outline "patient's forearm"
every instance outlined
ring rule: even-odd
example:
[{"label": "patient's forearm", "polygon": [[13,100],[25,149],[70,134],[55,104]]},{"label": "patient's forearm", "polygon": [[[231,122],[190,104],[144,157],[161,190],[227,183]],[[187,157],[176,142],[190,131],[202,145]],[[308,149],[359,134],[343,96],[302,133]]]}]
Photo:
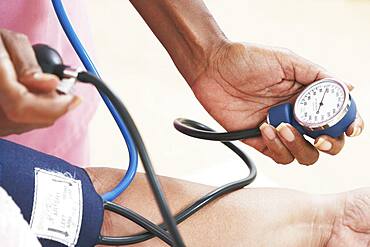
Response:
[{"label": "patient's forearm", "polygon": [[131,2],[169,53],[179,70],[188,82],[195,80],[195,77],[203,70],[206,65],[209,54],[226,39],[224,35],[220,29],[205,5],[202,0],[131,0]]},{"label": "patient's forearm", "polygon": [[[329,237],[334,217],[337,212],[336,204],[340,205],[341,201],[331,197],[317,197],[294,191],[282,189],[244,189],[228,195],[220,199],[203,209],[180,225],[180,230],[188,246],[250,246],[267,247],[271,246],[278,247],[308,247],[312,246],[321,247]],[[162,221],[153,196],[143,174],[139,174],[129,189],[116,201],[158,223]],[[161,181],[173,213],[177,212],[212,189],[212,187],[169,178],[162,177]],[[93,178],[94,184],[100,193],[106,191],[121,179],[122,171],[114,169],[101,169],[89,168],[88,172]],[[104,233],[111,235],[125,235],[139,233],[142,229],[124,219],[107,214],[104,223]],[[154,239],[137,246],[166,246],[157,239]]]}]

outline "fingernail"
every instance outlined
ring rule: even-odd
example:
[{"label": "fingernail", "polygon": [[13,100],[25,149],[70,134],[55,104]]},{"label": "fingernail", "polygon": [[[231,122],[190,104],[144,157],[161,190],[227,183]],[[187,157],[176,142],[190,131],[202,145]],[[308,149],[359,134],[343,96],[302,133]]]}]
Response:
[{"label": "fingernail", "polygon": [[38,72],[37,72],[33,74],[33,78],[36,80],[43,81],[51,80],[55,79],[55,75],[49,74]]},{"label": "fingernail", "polygon": [[74,97],[72,101],[68,107],[68,111],[74,110],[76,108],[81,104],[81,99],[78,97]]},{"label": "fingernail", "polygon": [[261,132],[270,140],[274,140],[276,137],[275,132],[272,128],[271,126],[266,123],[263,123],[260,127]]},{"label": "fingernail", "polygon": [[332,147],[332,146],[331,142],[328,141],[323,138],[320,137],[316,143],[313,145],[318,149],[324,151],[329,151]]},{"label": "fingernail", "polygon": [[361,128],[356,126],[357,127],[354,127],[352,134],[351,133],[350,137],[355,137],[359,135],[361,135],[359,134],[363,131],[362,130]]},{"label": "fingernail", "polygon": [[293,133],[286,123],[282,123],[276,128],[282,137],[289,142],[293,142],[295,138],[294,134]]},{"label": "fingernail", "polygon": [[358,132],[357,136],[359,136],[362,132],[362,128],[360,127],[357,128],[359,129]]}]

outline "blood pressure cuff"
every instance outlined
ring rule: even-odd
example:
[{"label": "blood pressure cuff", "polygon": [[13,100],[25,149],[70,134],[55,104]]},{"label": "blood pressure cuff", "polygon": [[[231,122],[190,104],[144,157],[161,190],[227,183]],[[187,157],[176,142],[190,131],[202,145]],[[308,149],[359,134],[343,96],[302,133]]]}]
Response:
[{"label": "blood pressure cuff", "polygon": [[87,247],[96,245],[100,232],[103,220],[103,202],[100,196],[97,194],[89,177],[85,170],[74,166],[58,158],[44,154],[23,146],[19,145],[0,139],[0,186],[4,188],[20,208],[24,217],[30,224],[31,229],[38,237],[42,245],[48,247],[71,246],[76,246]]}]

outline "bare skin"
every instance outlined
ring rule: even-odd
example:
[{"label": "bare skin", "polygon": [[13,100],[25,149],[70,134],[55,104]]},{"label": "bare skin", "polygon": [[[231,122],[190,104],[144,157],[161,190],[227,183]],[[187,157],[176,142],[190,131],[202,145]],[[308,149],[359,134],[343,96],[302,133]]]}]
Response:
[{"label": "bare skin", "polygon": [[[241,190],[223,197],[205,208],[180,225],[180,230],[188,246],[203,247],[209,246],[292,247],[338,247],[346,246],[367,247],[370,242],[370,212],[370,189],[362,189],[340,194],[320,196],[284,189],[250,188]],[[133,210],[160,224],[161,219],[150,189],[143,174],[139,174],[132,186],[115,201]],[[193,201],[212,189],[212,187],[169,178],[163,177],[160,180],[165,190],[172,212],[177,212]],[[112,188],[122,175],[122,170],[106,168],[87,168],[88,172],[98,193],[102,193]],[[139,233],[142,229],[122,218],[106,212],[102,233],[108,235],[127,235]],[[132,246],[167,246],[157,239]]]},{"label": "bare skin", "polygon": [[[174,62],[200,102],[215,119],[229,131],[259,126],[264,119],[268,108],[282,102],[291,102],[305,86],[321,78],[332,76],[320,67],[286,50],[228,41],[201,0],[151,0],[130,0],[168,51]],[[210,205],[180,226],[188,246],[315,246],[369,246],[369,228],[370,190],[364,190],[329,196],[315,196],[289,190],[273,189],[245,189],[226,196]],[[51,75],[43,74],[36,62],[31,45],[25,36],[5,30],[0,31],[0,136],[20,133],[52,125],[57,119],[78,105],[78,97],[58,95],[54,92],[59,79]],[[318,150],[331,154],[337,154],[344,147],[344,135],[337,139],[324,136],[316,140],[316,145],[311,145],[290,125],[282,125],[275,129],[267,125],[261,125],[262,137],[244,142],[280,163],[287,164],[295,159],[306,166],[315,163],[319,156]],[[142,175],[139,175],[133,185],[116,201],[132,208],[156,222],[161,221],[151,193]],[[161,178],[173,212],[177,212],[192,201],[207,192],[212,187],[166,178]],[[111,169],[91,169],[89,171],[98,192],[108,191],[120,178],[123,171]],[[131,234],[140,231],[136,226],[120,218],[107,213],[103,230],[103,234]],[[365,127],[360,115],[345,133],[350,136],[358,136]],[[160,241],[154,239],[137,246],[164,246]]]},{"label": "bare skin", "polygon": [[[320,79],[333,76],[319,66],[285,49],[245,43],[233,42],[227,39],[207,8],[201,0],[154,0],[149,4],[144,0],[131,0],[132,3],[164,46],[200,102],[209,113],[227,130],[237,130],[258,127],[266,118],[268,109],[280,103],[293,101],[304,87]],[[262,136],[244,142],[281,164],[288,164],[296,159],[300,164],[311,165],[319,159],[319,150],[334,155],[340,152],[344,145],[344,135],[336,139],[324,136],[315,140],[315,145],[310,144],[291,125],[281,125],[277,129],[265,124],[261,126]],[[346,134],[350,136],[358,136],[364,128],[363,120],[358,116],[357,120],[348,128]]]},{"label": "bare skin", "polygon": [[326,247],[338,247],[351,246],[366,247],[370,246],[370,189],[366,188],[350,192],[346,194],[344,202],[339,215],[335,218],[333,226],[332,233],[327,243]]},{"label": "bare skin", "polygon": [[[339,153],[344,145],[344,135],[336,139],[325,136],[316,139],[315,145],[311,145],[291,125],[283,124],[276,129],[266,124],[260,125],[265,119],[269,108],[283,102],[292,102],[306,85],[330,75],[320,67],[287,50],[229,41],[223,33],[201,0],[152,0],[149,5],[146,0],[131,0],[132,3],[167,50],[179,70],[204,108],[227,130],[237,130],[260,126],[263,136],[244,142],[281,164],[291,163],[295,159],[302,164],[309,165],[315,163],[319,157],[319,150],[333,155]],[[58,95],[55,91],[59,79],[54,76],[42,73],[34,54],[30,43],[25,35],[0,28],[0,136],[23,133],[35,129],[51,126],[61,116],[78,106],[80,101],[78,97],[69,95]],[[346,134],[350,136],[358,136],[365,126],[359,114],[357,120],[347,129]]]},{"label": "bare skin", "polygon": [[[240,43],[226,43],[213,56],[212,62],[192,85],[192,89],[199,100],[211,115],[228,130],[236,130],[256,127],[266,120],[267,112],[270,108],[284,102],[293,102],[305,86],[323,78],[331,77],[325,70],[288,50]],[[295,159],[302,164],[309,165],[315,163],[319,157],[319,146],[315,146],[308,142],[289,124],[280,125],[277,129],[264,123],[261,127],[262,137],[251,139],[243,141],[279,163],[286,164],[290,163]],[[321,139],[331,143],[331,148],[322,151],[334,155],[340,152],[344,145],[344,135],[336,139],[326,136],[322,136],[316,139],[316,144]],[[346,133],[349,136],[357,135],[361,133],[354,133],[355,128],[363,129],[364,125],[359,116],[356,121],[349,127]],[[268,135],[268,130],[273,136]]]},{"label": "bare skin", "polygon": [[39,128],[44,128],[53,125],[56,120],[63,115],[78,106],[80,100],[77,96],[67,95],[61,96],[55,92],[59,79],[54,75],[42,73],[40,66],[38,64],[30,42],[25,35],[7,30],[0,29],[0,127],[0,136],[6,136],[12,134],[19,134]]}]

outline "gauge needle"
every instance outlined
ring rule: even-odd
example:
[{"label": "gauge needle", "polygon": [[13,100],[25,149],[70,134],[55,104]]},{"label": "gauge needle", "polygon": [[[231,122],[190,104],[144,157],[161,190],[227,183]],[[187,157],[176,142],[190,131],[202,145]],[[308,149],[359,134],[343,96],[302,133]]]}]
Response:
[{"label": "gauge needle", "polygon": [[324,92],[323,96],[320,103],[319,102],[319,107],[316,113],[319,114],[320,109],[323,104],[323,101],[325,97],[327,90],[326,88],[324,91]]}]

